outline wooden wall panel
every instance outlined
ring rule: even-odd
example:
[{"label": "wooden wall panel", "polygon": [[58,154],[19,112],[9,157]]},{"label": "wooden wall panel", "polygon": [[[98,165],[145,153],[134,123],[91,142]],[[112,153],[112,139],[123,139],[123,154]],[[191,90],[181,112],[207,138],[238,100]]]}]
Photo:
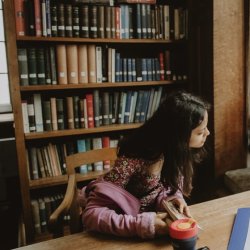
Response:
[{"label": "wooden wall panel", "polygon": [[223,0],[219,1],[214,1],[213,12],[213,45],[214,55],[213,59],[214,81],[214,98],[213,102],[214,106],[214,140],[215,146],[214,150],[215,156],[215,173],[217,177],[222,174],[227,170],[231,169],[242,168],[246,166],[246,140],[245,117],[246,110],[245,105],[246,96],[245,98],[244,59],[244,0],[237,1],[233,0]]}]

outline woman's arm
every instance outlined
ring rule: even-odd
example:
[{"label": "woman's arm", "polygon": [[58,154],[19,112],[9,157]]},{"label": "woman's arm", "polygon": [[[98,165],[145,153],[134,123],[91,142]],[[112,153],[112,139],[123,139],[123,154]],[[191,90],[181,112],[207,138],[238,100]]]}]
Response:
[{"label": "woman's arm", "polygon": [[156,214],[152,212],[141,213],[135,216],[123,214],[118,214],[113,210],[106,207],[99,207],[87,206],[84,211],[82,217],[84,226],[88,229],[86,230],[96,231],[125,237],[138,236],[142,238],[153,238],[155,234],[155,224],[154,226]]}]

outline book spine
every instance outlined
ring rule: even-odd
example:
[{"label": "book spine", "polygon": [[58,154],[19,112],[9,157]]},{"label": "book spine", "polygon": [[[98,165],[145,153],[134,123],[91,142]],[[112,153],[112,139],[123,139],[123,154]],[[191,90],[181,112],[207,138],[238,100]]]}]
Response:
[{"label": "book spine", "polygon": [[35,120],[36,128],[36,132],[43,132],[44,130],[43,124],[43,120],[42,107],[41,94],[33,94],[34,106]]},{"label": "book spine", "polygon": [[64,105],[64,100],[62,98],[58,98],[57,97],[56,102],[57,118],[58,130],[62,130],[65,129],[65,119],[64,110],[65,112]]},{"label": "book spine", "polygon": [[32,85],[36,85],[38,84],[37,75],[37,62],[36,49],[34,48],[28,48],[27,53],[28,51],[28,64],[29,80],[29,84]]},{"label": "book spine", "polygon": [[75,129],[80,128],[79,112],[79,96],[73,96],[73,100],[74,116],[74,127],[77,128]]},{"label": "book spine", "polygon": [[34,7],[35,23],[35,28],[36,36],[38,37],[42,36],[42,23],[41,8],[40,1],[38,0],[34,0]]},{"label": "book spine", "polygon": [[14,1],[15,15],[16,33],[19,36],[24,36],[26,35],[25,28],[25,23],[24,6],[24,0],[16,0]]},{"label": "book spine", "polygon": [[67,67],[67,60],[66,45],[60,44],[58,45],[56,45],[57,64],[58,82],[60,84],[68,84]]},{"label": "book spine", "polygon": [[65,18],[65,36],[68,37],[73,37],[73,32],[72,15],[72,5],[70,4],[65,4],[65,14],[64,12]]},{"label": "book spine", "polygon": [[38,84],[43,85],[41,84],[46,84],[45,73],[45,59],[44,48],[37,48],[36,50],[37,66],[37,80]]},{"label": "book spine", "polygon": [[17,50],[18,60],[19,74],[20,84],[23,86],[25,86],[29,85],[28,72],[28,66],[27,49],[25,48],[18,48]]},{"label": "book spine", "polygon": [[86,94],[86,98],[87,110],[87,114],[88,120],[87,118],[88,124],[88,128],[94,128],[94,109],[93,102],[94,104],[93,98],[93,94]]},{"label": "book spine", "polygon": [[63,3],[58,3],[57,8],[57,31],[58,31],[57,33],[59,37],[65,37],[65,18],[64,14],[65,10],[65,7]]},{"label": "book spine", "polygon": [[52,129],[53,131],[57,131],[58,129],[58,125],[57,120],[58,122],[57,113],[56,99],[55,97],[51,97],[50,99],[51,111],[51,115]]},{"label": "book spine", "polygon": [[83,84],[88,83],[88,60],[87,45],[79,45],[78,48],[78,71],[79,77],[78,75],[79,83],[79,84]]},{"label": "book spine", "polygon": [[78,50],[77,45],[66,45],[66,53],[67,65],[67,69],[68,83],[71,84],[77,84],[79,83],[78,74]]},{"label": "book spine", "polygon": [[[77,140],[77,151],[80,152],[86,152],[86,146],[85,141],[84,139],[81,139]],[[79,168],[79,172],[82,174],[86,174],[88,172],[87,165],[88,164],[83,164],[85,165],[81,165]]]},{"label": "book spine", "polygon": [[51,15],[51,33],[52,37],[57,37],[58,35],[58,25],[57,10],[57,5],[56,1],[52,1],[51,4],[51,11],[50,9]]},{"label": "book spine", "polygon": [[89,83],[96,83],[96,50],[95,45],[88,45],[87,49],[88,65],[88,69]]},{"label": "book spine", "polygon": [[80,35],[80,26],[79,11],[79,6],[72,6],[72,25],[73,33],[73,37],[79,37]]},{"label": "book spine", "polygon": [[36,132],[35,114],[34,105],[34,103],[33,96],[29,98],[27,102],[28,119],[29,121],[29,128],[30,132]]},{"label": "book spine", "polygon": [[24,133],[28,133],[30,132],[29,125],[28,110],[27,104],[27,100],[22,100],[22,104],[21,102],[22,108],[22,115],[23,123]]},{"label": "book spine", "polygon": [[73,97],[66,97],[67,111],[67,124],[68,129],[74,129],[74,114],[73,101]]},{"label": "book spine", "polygon": [[85,38],[89,38],[89,6],[87,5],[81,5],[80,8],[80,37]]},{"label": "book spine", "polygon": [[52,123],[51,112],[50,101],[46,100],[47,101],[42,101],[43,114],[44,122],[44,127],[45,131],[51,131],[52,129]]}]

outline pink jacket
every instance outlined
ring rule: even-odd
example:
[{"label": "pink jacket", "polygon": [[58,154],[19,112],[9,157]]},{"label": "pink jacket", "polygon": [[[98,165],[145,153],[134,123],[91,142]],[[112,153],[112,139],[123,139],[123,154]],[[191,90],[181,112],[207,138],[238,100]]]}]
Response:
[{"label": "pink jacket", "polygon": [[[154,212],[146,212],[140,213],[140,203],[138,199],[124,189],[123,189],[112,183],[102,180],[96,180],[89,184],[86,189],[84,188],[81,195],[86,196],[87,202],[84,210],[82,216],[83,223],[87,230],[101,232],[125,237],[138,236],[142,238],[153,238],[155,234],[154,222],[156,213]],[[164,190],[159,193],[156,204],[155,211],[164,211],[162,204],[162,199],[172,199],[177,196],[183,198],[181,193],[177,192],[174,196],[169,196],[167,190]]]}]

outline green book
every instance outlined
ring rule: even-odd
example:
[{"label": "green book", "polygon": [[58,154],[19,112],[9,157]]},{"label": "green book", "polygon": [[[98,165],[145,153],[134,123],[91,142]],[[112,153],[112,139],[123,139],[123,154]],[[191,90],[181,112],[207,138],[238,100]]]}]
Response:
[{"label": "green book", "polygon": [[50,101],[43,101],[42,103],[43,113],[44,125],[45,131],[50,131],[52,130],[51,109],[50,105]]},{"label": "green book", "polygon": [[27,49],[28,53],[28,63],[29,79],[29,84],[32,85],[36,85],[38,84],[37,71],[37,62],[36,49],[34,48],[29,48]]},{"label": "green book", "polygon": [[37,74],[38,84],[41,85],[46,84],[45,69],[45,59],[44,48],[39,48],[36,50],[37,66]]}]

